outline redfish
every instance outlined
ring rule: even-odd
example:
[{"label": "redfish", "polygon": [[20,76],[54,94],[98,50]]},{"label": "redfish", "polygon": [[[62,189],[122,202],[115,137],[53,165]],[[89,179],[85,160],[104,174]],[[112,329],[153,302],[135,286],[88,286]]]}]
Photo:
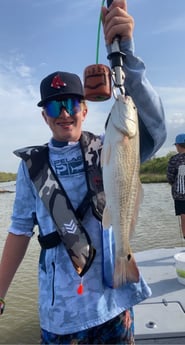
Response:
[{"label": "redfish", "polygon": [[129,244],[131,236],[134,231],[138,215],[139,207],[142,196],[142,189],[139,177],[140,163],[139,134],[137,110],[130,96],[118,95],[112,108],[106,129],[101,160],[103,171],[103,181],[106,201],[106,205],[104,210],[102,223],[104,229],[108,229],[112,225],[115,241],[115,264],[113,280],[113,284],[115,288],[120,286],[128,282],[139,282],[139,271],[131,249]]}]

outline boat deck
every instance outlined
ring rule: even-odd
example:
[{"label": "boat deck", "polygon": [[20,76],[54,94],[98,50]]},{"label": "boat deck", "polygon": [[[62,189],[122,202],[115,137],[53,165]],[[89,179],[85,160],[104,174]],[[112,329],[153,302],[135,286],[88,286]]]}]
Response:
[{"label": "boat deck", "polygon": [[185,247],[176,248],[147,250],[143,252],[136,253],[135,256],[141,271],[145,279],[151,288],[152,290],[152,296],[142,303],[134,307],[135,313],[135,334],[136,344],[185,344],[185,285],[179,282],[177,278],[175,265],[174,254],[181,252],[185,252]]}]

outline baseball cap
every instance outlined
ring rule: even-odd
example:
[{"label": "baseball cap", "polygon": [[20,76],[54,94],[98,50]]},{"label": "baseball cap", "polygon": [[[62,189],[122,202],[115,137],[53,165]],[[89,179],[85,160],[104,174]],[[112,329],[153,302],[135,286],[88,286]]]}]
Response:
[{"label": "baseball cap", "polygon": [[182,134],[177,135],[175,139],[175,144],[184,144],[185,142],[185,133],[180,133]]},{"label": "baseball cap", "polygon": [[48,101],[56,99],[58,97],[63,98],[61,97],[66,98],[66,96],[77,96],[80,98],[84,98],[84,93],[82,83],[78,75],[71,73],[59,71],[57,71],[45,77],[41,82],[40,86],[40,90],[41,100],[37,105],[40,107],[42,106]]}]

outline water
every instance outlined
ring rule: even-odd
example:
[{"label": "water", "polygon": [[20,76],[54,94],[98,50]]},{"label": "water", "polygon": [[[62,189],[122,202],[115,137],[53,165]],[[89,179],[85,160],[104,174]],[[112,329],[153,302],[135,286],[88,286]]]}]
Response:
[{"label": "water", "polygon": [[[35,235],[31,240],[25,257],[12,283],[7,295],[6,302],[6,310],[3,316],[0,320],[0,344],[39,344],[39,325],[37,311],[37,270],[39,251],[39,245],[37,241],[37,230]],[[174,214],[174,208],[169,185],[167,184],[143,184],[144,192],[144,199],[141,206],[135,234],[131,242],[133,251],[140,251],[152,248],[165,248],[184,245],[179,226],[178,218]],[[0,193],[0,255],[4,244],[8,226],[10,223],[10,217],[15,194],[13,193]],[[0,184],[0,190],[4,188],[11,191],[15,188],[12,183]]]}]

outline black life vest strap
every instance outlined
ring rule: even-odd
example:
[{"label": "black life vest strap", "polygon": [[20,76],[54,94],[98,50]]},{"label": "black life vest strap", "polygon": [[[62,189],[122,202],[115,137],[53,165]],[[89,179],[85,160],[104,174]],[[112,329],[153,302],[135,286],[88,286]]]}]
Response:
[{"label": "black life vest strap", "polygon": [[82,153],[84,157],[86,180],[88,185],[88,189],[91,194],[91,205],[93,213],[97,219],[101,221],[103,212],[105,205],[105,195],[103,185],[102,172],[100,159],[102,147],[102,139],[98,136],[84,130],[80,138],[80,142]]},{"label": "black life vest strap", "polygon": [[49,235],[42,236],[38,235],[38,240],[40,245],[42,249],[48,249],[53,248],[60,244],[62,240],[61,239],[60,235],[59,235],[58,231],[54,231],[54,232],[47,234]]},{"label": "black life vest strap", "polygon": [[83,276],[87,271],[91,265],[96,252],[92,244],[89,236],[76,214],[65,192],[51,166],[50,166],[48,154],[48,145],[41,146],[29,147],[15,151],[14,153],[25,161],[27,165],[30,177],[36,188],[40,197],[44,203],[56,226],[57,231],[68,253],[73,265],[80,276]]}]

